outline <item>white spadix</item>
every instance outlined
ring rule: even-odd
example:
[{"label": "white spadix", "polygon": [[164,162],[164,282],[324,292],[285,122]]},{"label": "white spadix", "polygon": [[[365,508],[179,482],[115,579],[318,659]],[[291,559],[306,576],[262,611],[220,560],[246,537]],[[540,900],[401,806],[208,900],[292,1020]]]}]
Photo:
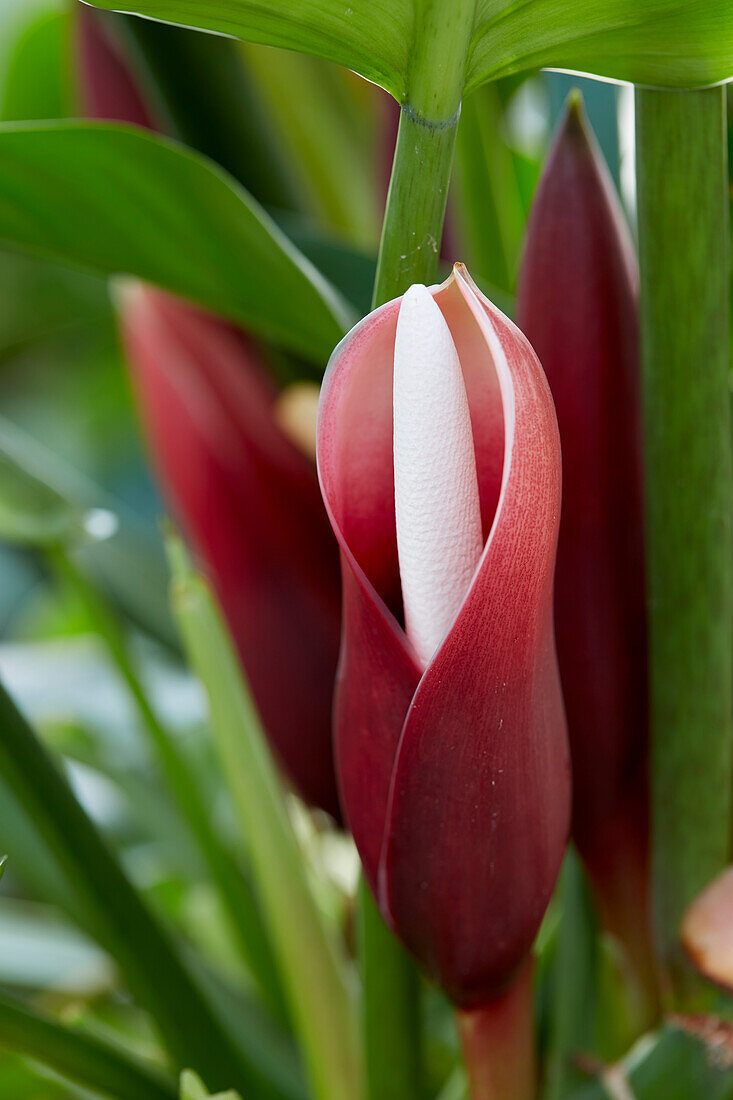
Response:
[{"label": "white spadix", "polygon": [[427,287],[416,283],[403,295],[395,338],[393,396],[393,436],[396,530],[406,632],[423,664],[427,664],[452,623],[469,586],[483,548],[482,529],[473,437],[466,393],[460,362],[448,325]]}]

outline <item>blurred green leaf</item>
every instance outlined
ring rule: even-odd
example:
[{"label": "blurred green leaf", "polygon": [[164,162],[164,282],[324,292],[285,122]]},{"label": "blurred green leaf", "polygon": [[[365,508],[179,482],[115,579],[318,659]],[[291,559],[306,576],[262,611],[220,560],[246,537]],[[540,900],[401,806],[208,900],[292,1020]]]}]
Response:
[{"label": "blurred green leaf", "polygon": [[579,1083],[572,1057],[594,1050],[596,1018],[596,978],[598,962],[595,919],[590,894],[577,853],[571,848],[565,858],[560,880],[558,901],[561,910],[550,969],[547,1011],[548,1036],[545,1051],[545,1078],[543,1100],[563,1100],[572,1084]]},{"label": "blurred green leaf", "polygon": [[6,65],[4,80],[0,80],[0,121],[62,118],[70,113],[70,76],[68,61],[69,10],[50,8],[39,12],[31,10],[29,21],[18,38],[13,51]]},{"label": "blurred green leaf", "polygon": [[361,251],[316,231],[302,219],[285,214],[279,216],[279,222],[287,234],[308,259],[340,290],[361,316],[369,312],[376,269],[376,254]]},{"label": "blurred green leaf", "polygon": [[104,324],[112,328],[112,315],[105,282],[97,277],[52,264],[44,260],[0,249],[0,361],[22,349],[50,339],[101,328]]},{"label": "blurred green leaf", "polygon": [[0,1043],[18,1052],[37,1060],[76,1082],[91,1088],[112,1100],[174,1100],[176,1093],[172,1083],[159,1069],[136,1060],[121,1048],[97,1037],[58,1023],[51,1018],[6,995],[0,995]]},{"label": "blurred green leaf", "polygon": [[[566,69],[644,84],[685,88],[721,82],[733,75],[733,8],[728,0],[597,0],[520,0],[478,0],[466,81],[467,90],[504,75],[542,67]],[[311,53],[345,65],[388,89],[401,102],[407,82],[411,43],[423,9],[411,0],[307,0],[134,0],[135,12],[152,18]],[[113,10],[119,7],[118,0],[95,0],[96,6]],[[444,2],[446,17],[450,19],[450,4]]]},{"label": "blurred green leaf", "polygon": [[291,152],[279,138],[265,105],[245,66],[237,43],[219,36],[202,34],[186,29],[128,16],[98,13],[103,32],[115,40],[131,69],[160,130],[209,157],[234,176],[265,207],[299,210],[302,204],[291,166]]},{"label": "blurred green leaf", "polygon": [[61,918],[53,907],[4,897],[0,899],[0,941],[4,945],[0,959],[0,983],[22,989],[64,991],[77,995],[93,993],[109,987],[113,978],[113,967],[109,958],[87,937]]},{"label": "blurred green leaf", "polygon": [[323,61],[285,50],[264,49],[256,45],[245,45],[242,49],[248,69],[258,88],[289,151],[293,168],[298,174],[300,192],[321,225],[333,233],[362,247],[376,246],[379,232],[379,150],[369,124],[375,121],[376,95],[356,97],[352,94],[353,76]]},{"label": "blurred green leaf", "polygon": [[[59,493],[33,471],[20,463],[4,448],[0,439],[0,539],[29,547],[46,547],[74,543],[87,537],[95,516],[83,510]],[[117,522],[108,514],[113,525]]]},{"label": "blurred green leaf", "polygon": [[85,925],[117,961],[132,990],[154,1018],[169,1049],[180,1065],[193,1062],[213,1083],[225,1085],[232,1081],[245,1083],[252,1097],[273,1098],[279,1094],[242,1050],[228,1021],[221,1016],[198,978],[186,964],[178,948],[129,881],[53,761],[4,689],[0,686],[0,773],[22,807],[72,892],[76,911],[83,914]]},{"label": "blurred green leaf", "polygon": [[287,1013],[266,930],[249,880],[212,822],[210,805],[199,787],[197,777],[169,730],[151,704],[136,667],[136,663],[120,624],[98,591],[86,581],[65,552],[53,552],[53,562],[61,580],[77,597],[85,608],[93,627],[105,643],[108,653],[125,685],[135,709],[139,726],[144,732],[174,803],[204,861],[208,874],[224,905],[234,934],[247,968],[255,978],[270,1009],[278,1020],[287,1025]]},{"label": "blurred green leaf", "polygon": [[172,575],[172,604],[188,656],[207,693],[211,714],[211,726],[231,794],[243,826],[254,881],[280,968],[295,1030],[300,1041],[314,1097],[324,1100],[358,1100],[359,1074],[353,1014],[341,957],[316,907],[285,806],[281,781],[234,651],[206,581],[193,571],[181,540],[171,537],[168,544]]},{"label": "blurred green leaf", "polygon": [[103,540],[90,540],[77,546],[75,556],[85,572],[95,579],[134,622],[138,623],[171,648],[176,648],[177,642],[166,600],[167,573],[160,540],[152,537],[136,516],[92,482],[9,421],[0,416],[0,453],[8,454],[17,465],[38,472],[40,479],[85,515],[100,509],[117,517],[119,525],[115,533]]},{"label": "blurred green leaf", "polygon": [[50,1073],[38,1063],[32,1062],[8,1050],[0,1050],[0,1096],[12,1097],[12,1100],[99,1100],[89,1092],[78,1088]]},{"label": "blurred green leaf", "polygon": [[476,277],[480,276],[509,294],[514,288],[526,215],[514,151],[507,145],[502,129],[504,106],[500,91],[495,84],[488,84],[467,97],[462,107],[456,147],[455,202],[452,207],[462,246],[462,257]]},{"label": "blurred green leaf", "polygon": [[180,1100],[241,1100],[238,1093],[232,1090],[214,1095],[208,1092],[199,1077],[189,1069],[182,1073],[180,1083]]},{"label": "blurred green leaf", "polygon": [[342,298],[292,245],[257,203],[230,177],[210,161],[177,144],[138,129],[112,125],[72,122],[24,127],[10,125],[0,129],[0,240],[16,248],[103,273],[135,275],[191,299],[306,357],[324,362],[352,319]]},{"label": "blurred green leaf", "polygon": [[[690,1030],[674,1022],[666,1023],[660,1032],[639,1041],[622,1063],[601,1071],[597,1080],[570,1094],[570,1100],[618,1100],[621,1096],[636,1100],[729,1100],[733,1093],[733,1067],[730,1048],[731,1039],[729,1026],[708,1017],[689,1018]],[[696,1026],[701,1033],[695,1033]]]}]

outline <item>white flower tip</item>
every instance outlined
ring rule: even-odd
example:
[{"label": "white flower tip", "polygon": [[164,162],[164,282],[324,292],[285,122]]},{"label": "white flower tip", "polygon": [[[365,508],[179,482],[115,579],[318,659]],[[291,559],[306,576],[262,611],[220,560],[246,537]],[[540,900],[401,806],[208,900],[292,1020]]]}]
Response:
[{"label": "white flower tip", "polygon": [[435,299],[426,287],[416,283],[404,294],[398,318],[395,343],[393,399],[396,528],[406,630],[419,657],[426,664],[451,625],[468,588],[482,550],[482,532],[474,447],[467,398],[459,358],[448,326]]}]

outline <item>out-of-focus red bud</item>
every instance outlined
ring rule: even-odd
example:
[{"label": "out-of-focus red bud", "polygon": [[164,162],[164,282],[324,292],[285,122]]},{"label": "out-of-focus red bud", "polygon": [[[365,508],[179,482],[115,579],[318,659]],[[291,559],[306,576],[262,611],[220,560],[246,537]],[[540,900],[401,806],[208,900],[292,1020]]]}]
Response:
[{"label": "out-of-focus red bud", "polygon": [[[279,410],[275,390],[249,339],[229,325],[170,296],[129,283],[119,297],[123,336],[146,435],[165,495],[211,578],[234,638],[264,724],[286,772],[305,799],[340,818],[331,747],[331,706],[338,647],[340,608],[337,548],[320,499],[314,465],[291,440],[303,419],[303,396]],[[88,114],[151,126],[150,116],[125,65],[106,38],[94,11],[80,6],[77,25],[81,83]]]},{"label": "out-of-focus red bud", "polygon": [[[409,526],[411,500],[401,500],[411,476],[411,425],[398,419],[396,336],[400,311],[417,290],[372,312],[335,350],[323,385],[318,428],[318,462],[323,494],[341,550],[344,622],[335,711],[337,767],[343,808],[357,844],[371,888],[388,923],[459,1005],[470,1008],[487,1003],[511,982],[530,949],[555,882],[566,839],[570,794],[565,725],[552,632],[552,578],[560,503],[560,455],[556,421],[549,390],[536,357],[521,333],[481,295],[459,264],[445,284],[429,289],[458,357],[469,411],[480,512],[478,561],[453,618],[426,662],[402,627],[401,571],[404,582],[420,532],[400,533],[399,563],[395,508],[396,470],[399,483],[397,527]],[[431,543],[435,534],[432,516],[416,514],[414,521]],[[455,513],[450,485],[436,495]],[[393,411],[397,460],[393,463]],[[430,383],[430,364],[426,359],[424,377]]]},{"label": "out-of-focus red bud", "polygon": [[150,129],[156,129],[152,116],[116,47],[104,32],[99,14],[85,5],[76,4],[76,33],[77,69],[81,108],[87,117],[125,122]]},{"label": "out-of-focus red bud", "polygon": [[582,115],[580,100],[572,99],[554,144],[533,203],[520,279],[517,318],[545,368],[557,411],[563,457],[563,502],[555,582],[555,628],[573,765],[573,836],[588,867],[608,925],[628,943],[643,968],[644,915],[639,910],[646,893],[647,833],[646,757],[647,747],[647,679],[643,499],[636,264],[632,245],[609,174]]},{"label": "out-of-focus red bud", "polygon": [[120,294],[123,338],[147,438],[162,486],[174,513],[209,572],[235,640],[262,719],[286,771],[307,800],[339,816],[331,749],[331,704],[338,648],[340,609],[337,550],[320,497],[313,464],[280,429],[276,411],[276,393],[247,338],[228,325],[161,292],[128,283]]}]

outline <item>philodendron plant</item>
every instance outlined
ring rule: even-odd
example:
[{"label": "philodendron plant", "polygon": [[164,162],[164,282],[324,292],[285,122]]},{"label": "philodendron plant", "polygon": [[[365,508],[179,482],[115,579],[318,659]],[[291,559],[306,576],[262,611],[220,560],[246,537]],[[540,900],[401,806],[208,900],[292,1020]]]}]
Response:
[{"label": "philodendron plant", "polygon": [[[0,423],[0,538],[71,604],[120,680],[145,763],[132,766],[88,729],[78,739],[34,722],[10,670],[0,696],[0,846],[9,855],[0,912],[0,979],[4,904],[60,913],[108,974],[100,989],[63,989],[26,977],[0,993],[0,1096],[129,1100],[517,1100],[733,1097],[730,862],[733,766],[733,481],[728,383],[730,253],[724,81],[733,76],[733,5],[713,0],[133,0],[64,5],[51,0],[42,19],[30,15],[5,71],[0,132],[0,240],[11,266],[26,252],[59,295],[70,268],[91,273],[80,314],[114,318],[150,467],[172,522],[143,539],[124,508],[87,478],[73,475],[11,422]],[[520,146],[524,93],[558,79],[539,70],[565,70],[636,85],[636,180],[627,179],[638,246],[578,93],[572,93],[546,159]],[[189,742],[161,708],[158,641],[166,642],[181,694],[199,681],[207,713]],[[57,378],[71,305],[37,301],[28,283],[29,348],[42,328]],[[63,767],[64,758],[103,773],[126,797],[117,817]],[[448,193],[463,101],[473,95],[460,150],[461,188]],[[169,620],[158,604],[163,540],[169,577]],[[629,149],[629,123],[608,83],[605,97]],[[39,401],[32,370],[23,380],[27,402]],[[0,306],[1,353],[14,353]],[[384,152],[393,165],[384,204]]]}]

